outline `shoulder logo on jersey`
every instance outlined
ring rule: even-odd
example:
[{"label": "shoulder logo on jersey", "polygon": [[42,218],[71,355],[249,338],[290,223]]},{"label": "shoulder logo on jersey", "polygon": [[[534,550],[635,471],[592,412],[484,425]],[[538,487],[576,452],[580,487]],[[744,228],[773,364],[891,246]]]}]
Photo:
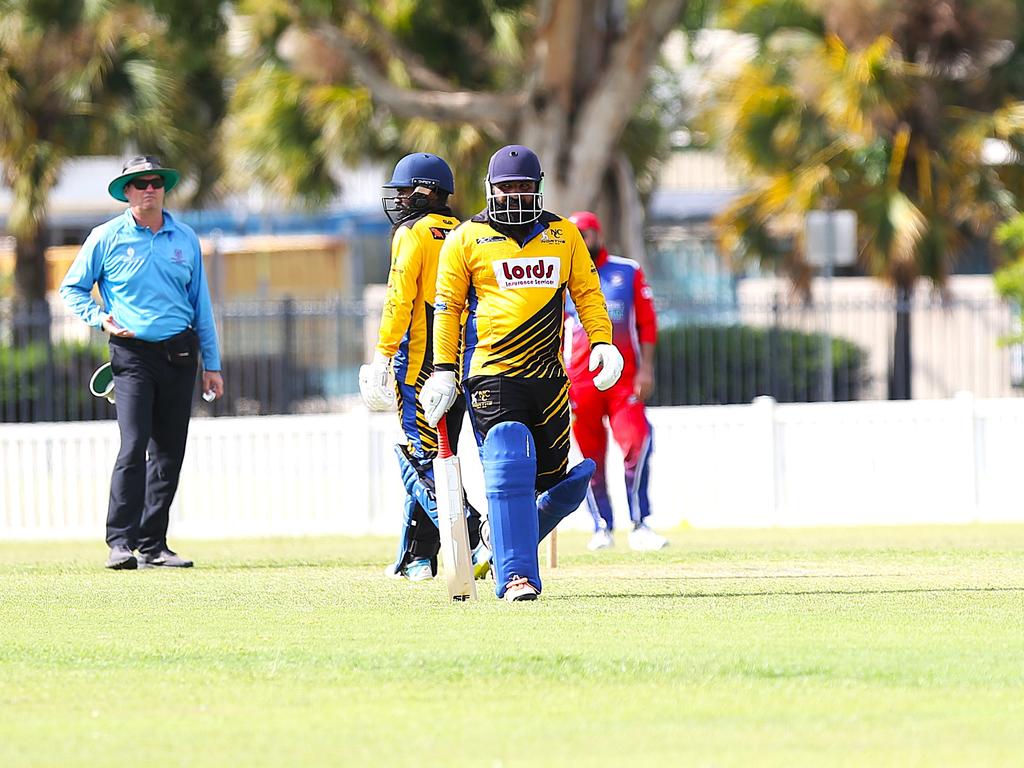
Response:
[{"label": "shoulder logo on jersey", "polygon": [[475,239],[476,244],[483,244],[506,241],[506,237],[501,235],[497,235],[493,236],[483,237]]},{"label": "shoulder logo on jersey", "polygon": [[429,227],[429,230],[434,240],[444,240],[448,234],[452,230],[438,227]]},{"label": "shoulder logo on jersey", "polygon": [[536,258],[516,258],[493,261],[493,266],[499,288],[503,290],[525,288],[557,288],[560,284],[560,270],[561,260],[556,257],[540,257]]},{"label": "shoulder logo on jersey", "polygon": [[565,240],[562,237],[563,230],[560,228],[549,228],[541,231],[540,239],[542,242],[556,244],[565,244]]}]

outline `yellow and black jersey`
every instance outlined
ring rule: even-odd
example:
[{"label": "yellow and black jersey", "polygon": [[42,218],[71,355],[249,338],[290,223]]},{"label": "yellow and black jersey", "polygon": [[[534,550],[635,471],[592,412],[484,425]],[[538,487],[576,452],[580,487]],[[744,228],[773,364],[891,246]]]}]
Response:
[{"label": "yellow and black jersey", "polygon": [[385,303],[383,308],[376,350],[393,359],[397,382],[415,386],[431,372],[433,312],[439,252],[447,236],[460,222],[446,211],[425,214],[421,217],[402,222],[396,229],[392,239],[390,268]]},{"label": "yellow and black jersey", "polygon": [[611,342],[611,325],[594,263],[576,226],[567,220],[545,211],[522,245],[491,226],[484,212],[458,226],[449,236],[441,249],[435,305],[434,332],[434,363],[454,369],[458,359],[461,317],[467,311],[462,329],[463,379],[481,375],[538,378],[565,378],[562,350],[564,300],[567,289],[591,344]]}]

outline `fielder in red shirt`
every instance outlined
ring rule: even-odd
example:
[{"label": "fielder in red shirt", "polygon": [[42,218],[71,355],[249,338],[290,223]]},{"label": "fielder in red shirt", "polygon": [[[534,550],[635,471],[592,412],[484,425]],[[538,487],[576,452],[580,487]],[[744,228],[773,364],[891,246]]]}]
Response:
[{"label": "fielder in red shirt", "polygon": [[650,513],[648,493],[649,461],[652,449],[652,431],[645,413],[644,401],[653,391],[653,367],[657,328],[651,290],[638,263],[632,260],[609,255],[605,247],[600,220],[594,213],[584,211],[572,214],[569,218],[579,228],[597,269],[613,328],[613,343],[622,354],[624,366],[620,380],[608,390],[600,391],[593,384],[593,374],[589,369],[590,346],[585,331],[576,319],[574,307],[568,297],[566,310],[572,330],[568,338],[566,356],[570,387],[569,397],[573,413],[572,433],[584,457],[594,460],[597,466],[590,483],[587,504],[594,520],[595,533],[588,547],[593,551],[613,546],[613,515],[606,484],[607,420],[614,438],[624,454],[625,483],[632,527],[629,537],[630,547],[638,551],[662,549],[669,542],[648,527],[645,521]]}]

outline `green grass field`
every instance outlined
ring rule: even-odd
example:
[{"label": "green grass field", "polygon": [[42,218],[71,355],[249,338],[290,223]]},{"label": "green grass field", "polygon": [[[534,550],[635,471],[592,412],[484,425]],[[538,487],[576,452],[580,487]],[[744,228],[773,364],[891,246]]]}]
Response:
[{"label": "green grass field", "polygon": [[536,766],[1021,765],[1024,715],[1024,526],[671,532],[673,548],[642,556],[623,549],[599,557],[586,552],[582,534],[561,536],[559,569],[545,572],[545,594],[535,603],[508,605],[488,593],[476,604],[448,605],[442,582],[413,585],[381,578],[393,542],[381,538],[176,543],[199,563],[192,571],[105,572],[105,548],[100,544],[0,544],[0,766],[76,766],[130,763],[184,766],[409,765]]}]

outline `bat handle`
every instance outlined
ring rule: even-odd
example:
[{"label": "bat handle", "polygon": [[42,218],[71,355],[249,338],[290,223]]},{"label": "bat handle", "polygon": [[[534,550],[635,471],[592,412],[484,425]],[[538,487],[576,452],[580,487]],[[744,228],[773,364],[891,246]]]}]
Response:
[{"label": "bat handle", "polygon": [[437,423],[438,443],[438,456],[443,459],[453,456],[448,436],[446,420],[446,416],[442,416],[441,420]]}]

